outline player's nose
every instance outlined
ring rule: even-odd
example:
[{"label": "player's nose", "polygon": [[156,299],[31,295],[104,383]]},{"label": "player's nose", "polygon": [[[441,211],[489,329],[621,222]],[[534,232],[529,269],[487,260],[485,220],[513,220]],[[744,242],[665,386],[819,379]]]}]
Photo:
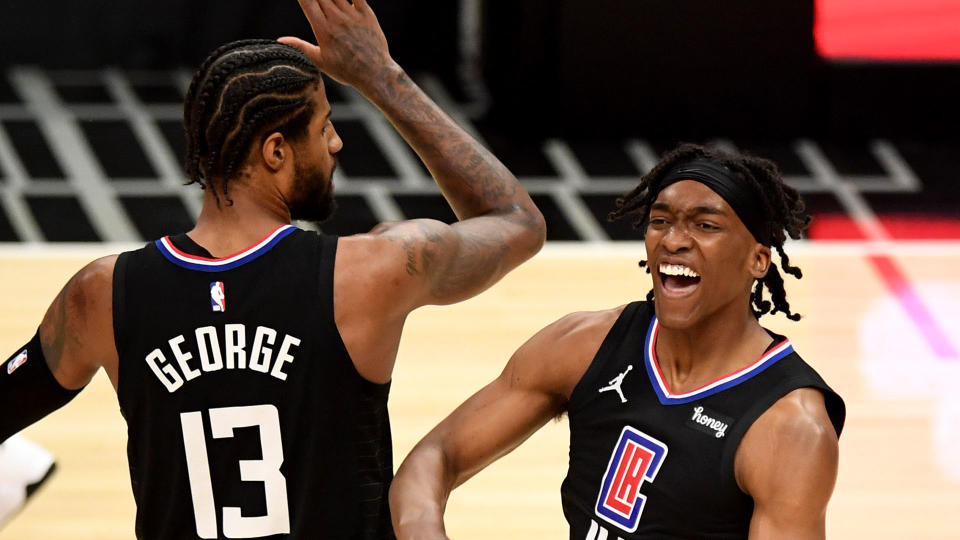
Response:
[{"label": "player's nose", "polygon": [[328,142],[328,149],[331,154],[335,154],[342,150],[343,146],[343,142],[338,133],[336,132],[335,128],[331,128],[333,132],[329,141]]},{"label": "player's nose", "polygon": [[690,248],[692,244],[692,238],[688,231],[680,224],[672,224],[664,234],[661,241],[662,245],[670,252],[679,252]]}]

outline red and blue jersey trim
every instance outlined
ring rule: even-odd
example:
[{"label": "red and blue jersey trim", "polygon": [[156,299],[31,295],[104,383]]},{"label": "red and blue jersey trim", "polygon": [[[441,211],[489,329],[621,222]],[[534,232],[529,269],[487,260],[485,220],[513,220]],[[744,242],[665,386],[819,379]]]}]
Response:
[{"label": "red and blue jersey trim", "polygon": [[251,247],[226,257],[220,258],[210,258],[187,254],[181,251],[170,241],[169,236],[165,236],[155,241],[155,245],[168,260],[177,265],[188,269],[206,272],[219,272],[236,268],[253,260],[263,255],[284,238],[298,229],[291,225],[282,225],[273,231]]},{"label": "red and blue jersey trim", "polygon": [[694,390],[679,394],[671,392],[665,381],[656,356],[655,346],[660,323],[654,315],[649,327],[645,341],[644,354],[644,363],[653,388],[661,404],[665,405],[684,404],[712,395],[732,387],[757,375],[783,358],[795,352],[792,345],[786,338],[772,347],[756,361],[736,371],[732,372]]}]

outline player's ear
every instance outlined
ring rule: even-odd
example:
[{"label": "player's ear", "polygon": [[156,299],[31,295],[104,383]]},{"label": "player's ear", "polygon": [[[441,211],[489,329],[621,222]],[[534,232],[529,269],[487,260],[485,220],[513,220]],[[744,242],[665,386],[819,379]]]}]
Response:
[{"label": "player's ear", "polygon": [[273,172],[279,171],[284,165],[285,161],[291,158],[289,145],[287,145],[284,136],[278,132],[272,132],[264,140],[260,149],[260,155],[265,167],[269,170]]},{"label": "player's ear", "polygon": [[750,260],[751,268],[751,275],[756,279],[760,279],[766,276],[768,270],[771,262],[771,251],[769,247],[759,243],[756,243],[753,249]]}]

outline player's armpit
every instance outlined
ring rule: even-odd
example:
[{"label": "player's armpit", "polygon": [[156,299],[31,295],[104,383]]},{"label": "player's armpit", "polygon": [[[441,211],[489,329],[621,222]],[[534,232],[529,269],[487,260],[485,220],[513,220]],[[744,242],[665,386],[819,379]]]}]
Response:
[{"label": "player's armpit", "polygon": [[443,515],[450,492],[489,464],[513,450],[546,423],[564,410],[570,394],[589,365],[601,342],[622,308],[608,312],[571,314],[542,330],[516,352],[499,377],[468,399],[427,435],[409,454],[399,469],[390,491],[391,510],[396,533],[401,540],[419,538],[443,538]]},{"label": "player's armpit", "polygon": [[735,464],[737,480],[741,488],[753,498],[755,505],[750,527],[750,539],[825,539],[825,514],[836,480],[839,460],[838,439],[826,411],[822,394],[817,389],[803,388],[794,391],[778,401],[749,428],[738,449]]}]

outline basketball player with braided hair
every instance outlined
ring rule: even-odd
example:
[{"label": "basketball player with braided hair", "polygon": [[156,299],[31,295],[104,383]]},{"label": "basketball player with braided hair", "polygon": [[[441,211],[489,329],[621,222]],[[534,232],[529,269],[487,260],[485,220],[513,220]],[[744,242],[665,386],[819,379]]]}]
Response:
[{"label": "basketball player with braided hair", "polygon": [[[161,238],[139,250],[97,260],[78,272],[54,300],[33,339],[12,355],[0,371],[0,441],[68,402],[102,367],[115,388],[128,429],[128,460],[137,507],[136,536],[142,539],[228,538],[393,539],[387,494],[393,474],[387,396],[404,320],[413,309],[428,304],[450,304],[476,295],[538,251],[545,238],[544,219],[514,175],[431,101],[392,59],[375,15],[365,0],[299,0],[317,39],[316,45],[294,38],[236,41],[213,52],[194,75],[184,105],[188,180],[204,188],[203,206],[195,227],[189,233]],[[343,144],[334,127],[321,72],[356,89],[378,107],[422,159],[460,221],[451,225],[424,219],[381,224],[368,233],[340,239],[292,227],[291,219],[323,220],[332,212],[334,157]]]},{"label": "basketball player with braided hair", "polygon": [[[514,354],[498,379],[481,389],[428,434],[405,459],[390,490],[391,506],[398,539],[444,538],[443,513],[450,491],[527,438],[551,418],[567,413],[571,432],[568,472],[560,494],[571,540],[693,538],[734,539],[825,538],[825,512],[838,472],[838,440],[845,414],[843,402],[797,354],[787,338],[761,327],[759,317],[777,311],[797,321],[786,299],[783,280],[771,258],[775,249],[784,271],[800,279],[800,269],[791,265],[782,245],[787,237],[799,238],[809,221],[798,193],[784,183],[775,165],[768,160],[685,144],[664,157],[631,192],[618,200],[610,219],[630,219],[645,238],[646,258],[640,265],[652,274],[653,289],[647,299],[605,311],[571,313],[537,333]],[[763,299],[764,287],[770,291],[772,302]]]}]

